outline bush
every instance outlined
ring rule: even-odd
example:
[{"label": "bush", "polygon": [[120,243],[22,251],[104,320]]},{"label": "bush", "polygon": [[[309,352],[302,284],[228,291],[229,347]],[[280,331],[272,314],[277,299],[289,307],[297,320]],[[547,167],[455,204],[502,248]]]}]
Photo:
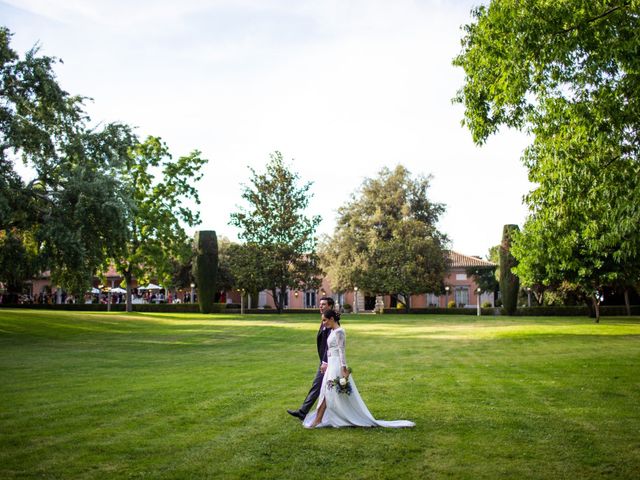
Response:
[{"label": "bush", "polygon": [[212,313],[214,300],[217,290],[218,262],[218,248],[217,239],[215,231],[203,231],[196,232],[194,240],[195,255],[194,262],[194,274],[198,289],[198,298],[201,313]]},{"label": "bush", "polygon": [[511,253],[511,247],[514,236],[519,229],[517,225],[504,225],[502,241],[500,247],[500,287],[501,295],[504,307],[502,312],[507,315],[512,315],[516,314],[517,304],[519,290],[519,279],[516,275],[512,273],[511,269],[517,265],[517,261]]},{"label": "bush", "polygon": [[450,300],[448,303],[447,308],[455,308],[456,306],[455,300]]},{"label": "bush", "polygon": [[484,302],[483,302],[481,306],[483,307],[481,308],[492,308],[492,306],[491,302],[486,301]]}]

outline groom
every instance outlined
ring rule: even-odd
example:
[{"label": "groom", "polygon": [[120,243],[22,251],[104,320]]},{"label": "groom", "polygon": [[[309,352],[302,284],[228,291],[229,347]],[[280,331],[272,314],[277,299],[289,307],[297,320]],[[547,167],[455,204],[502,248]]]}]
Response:
[{"label": "groom", "polygon": [[322,316],[326,310],[334,309],[334,301],[331,297],[323,296],[320,300],[319,304],[321,316],[321,323],[317,335],[317,347],[320,360],[320,364],[310,390],[300,409],[296,410],[286,410],[289,414],[303,421],[320,394],[322,380],[327,367],[327,339],[332,330],[325,327],[322,321]]}]

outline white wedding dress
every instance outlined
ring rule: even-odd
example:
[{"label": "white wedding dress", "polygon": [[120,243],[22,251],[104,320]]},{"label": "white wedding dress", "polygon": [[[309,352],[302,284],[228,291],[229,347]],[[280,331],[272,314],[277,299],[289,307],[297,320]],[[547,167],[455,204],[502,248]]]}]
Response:
[{"label": "white wedding dress", "polygon": [[[371,414],[359,394],[353,375],[350,375],[348,379],[352,389],[350,394],[338,393],[336,386],[330,387],[332,380],[342,376],[341,371],[342,367],[347,366],[345,350],[346,340],[345,331],[340,327],[332,331],[327,340],[328,366],[323,378],[321,390],[317,405],[320,406],[325,400],[326,406],[322,421],[316,428],[325,427],[349,427],[353,426],[368,427],[388,427],[393,428],[414,427],[415,423],[404,420],[388,421],[376,420]],[[316,419],[317,409],[305,416],[303,425],[309,429]]]}]

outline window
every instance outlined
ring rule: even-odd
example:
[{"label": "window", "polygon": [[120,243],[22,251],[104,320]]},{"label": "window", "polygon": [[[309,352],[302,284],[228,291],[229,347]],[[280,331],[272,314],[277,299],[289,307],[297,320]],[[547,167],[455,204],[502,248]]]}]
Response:
[{"label": "window", "polygon": [[426,295],[426,305],[429,307],[435,307],[439,306],[439,296],[438,296],[433,293],[429,293],[427,294]]},{"label": "window", "polygon": [[464,273],[457,273],[456,276],[456,280],[462,281],[467,280],[467,275]]},{"label": "window", "polygon": [[288,288],[282,295],[280,289],[276,289],[276,293],[282,301],[282,307],[284,308],[288,308],[289,306],[289,296],[290,292]]},{"label": "window", "polygon": [[469,303],[469,287],[455,287],[455,298],[456,306],[461,307],[466,307]]},{"label": "window", "polygon": [[316,291],[314,290],[309,290],[305,292],[304,304],[305,308],[313,308],[317,307],[316,300]]}]

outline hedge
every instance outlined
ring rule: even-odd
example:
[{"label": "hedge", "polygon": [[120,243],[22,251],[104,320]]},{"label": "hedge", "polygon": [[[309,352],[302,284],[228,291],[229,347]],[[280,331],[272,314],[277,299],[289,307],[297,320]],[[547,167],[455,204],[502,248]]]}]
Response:
[{"label": "hedge", "polygon": [[212,307],[217,291],[218,263],[218,246],[216,232],[211,230],[203,230],[195,233],[194,244],[195,255],[193,261],[193,272],[195,277],[198,290],[198,298],[201,313],[215,313]]},{"label": "hedge", "polygon": [[[0,308],[28,309],[41,310],[83,311],[100,311],[104,312],[108,311],[106,304],[0,304]],[[183,303],[175,303],[171,304],[132,304],[133,312],[154,312],[177,313],[200,313],[199,304]],[[227,304],[215,303],[212,308],[214,313],[228,312]],[[126,303],[120,304],[112,304],[110,310],[113,312],[126,312]]]},{"label": "hedge", "polygon": [[[590,309],[586,306],[538,306],[534,307],[521,307],[517,309],[516,315],[521,316],[590,316]],[[47,310],[88,311],[107,311],[107,304],[0,304],[0,308]],[[175,303],[173,304],[133,304],[133,312],[182,313],[200,313],[199,304]],[[412,308],[410,314],[477,315],[477,308]],[[212,313],[228,313],[235,314],[240,313],[240,304],[232,304],[216,303],[212,307]],[[626,308],[622,306],[600,306],[601,316],[626,316]],[[283,313],[296,314],[312,314],[319,315],[319,310],[315,308],[307,309],[285,309]],[[245,308],[243,313],[254,314],[274,314],[278,312],[273,308],[259,309]],[[481,316],[490,316],[501,315],[501,308],[481,308]],[[111,312],[126,312],[126,304],[111,304]],[[385,308],[384,314],[406,314],[405,309]],[[631,315],[640,317],[640,305],[633,305],[631,309]],[[370,312],[361,312],[362,315],[370,315]],[[359,315],[353,313],[349,315]]]}]

